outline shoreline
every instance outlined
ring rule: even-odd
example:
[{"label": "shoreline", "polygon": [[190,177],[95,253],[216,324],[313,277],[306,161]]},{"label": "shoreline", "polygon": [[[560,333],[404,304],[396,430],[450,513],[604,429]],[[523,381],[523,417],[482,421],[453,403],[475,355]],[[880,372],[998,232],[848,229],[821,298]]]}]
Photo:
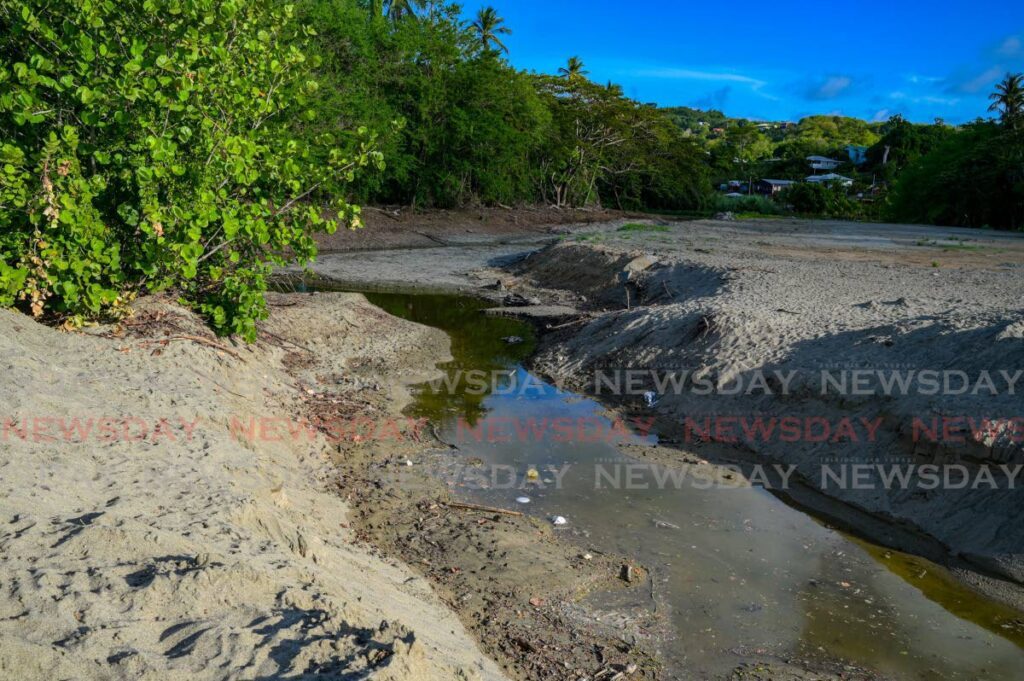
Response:
[{"label": "shoreline", "polygon": [[[623,557],[589,551],[584,538],[566,539],[541,520],[459,506],[456,491],[424,472],[452,461],[449,445],[407,425],[394,443],[334,441],[320,433],[251,430],[248,439],[231,432],[232,416],[290,420],[317,414],[394,419],[410,401],[408,385],[433,378],[448,354],[443,332],[393,318],[355,294],[270,294],[271,316],[253,347],[216,340],[195,316],[163,299],[141,299],[136,316],[119,327],[98,327],[74,334],[60,333],[14,313],[0,313],[0,339],[11,359],[5,386],[11,415],[138,417],[149,424],[202,414],[204,426],[189,435],[175,425],[176,440],[156,437],[12,442],[15,447],[0,459],[1,508],[10,526],[0,533],[4,554],[0,570],[17,589],[0,600],[0,668],[44,679],[89,659],[105,659],[115,678],[154,678],[187,668],[195,678],[210,678],[214,667],[282,674],[299,668],[374,669],[378,678],[535,678],[572,672],[658,678],[658,616],[609,617],[585,604],[586,593],[648,589],[646,567]],[[601,288],[615,270],[600,270],[593,286],[584,279],[560,290],[524,278],[521,244],[476,243],[441,284],[429,268],[410,277],[403,290],[428,285],[500,303],[507,295],[537,296],[558,307],[560,316],[532,320],[548,332],[530,364],[542,374],[564,376],[564,366],[551,362],[553,349],[568,348],[584,330],[599,345],[604,337],[590,328],[643,312],[617,310],[618,298]],[[881,678],[875,674],[822,660],[783,660],[768,655],[740,661],[732,678]],[[620,222],[579,228],[587,239],[618,233]],[[391,252],[393,272],[408,272],[409,255]],[[682,450],[657,448],[665,463],[679,462]],[[107,606],[113,600],[124,612],[115,619]],[[127,616],[136,623],[129,632],[117,624]],[[627,452],[642,462],[652,451]],[[687,286],[671,279],[669,293]],[[185,340],[190,335],[224,347]],[[620,244],[628,255],[637,243]],[[984,579],[967,571],[958,578]],[[344,267],[345,258],[324,268]]]},{"label": "shoreline", "polygon": [[[928,532],[857,506],[816,489],[811,485],[784,496],[787,501],[867,539],[919,554],[950,569],[966,586],[980,591],[984,595],[1024,612],[1024,587],[987,570],[982,565],[957,557],[957,550],[944,545]],[[544,286],[537,286],[520,275],[528,269],[519,264],[510,265],[488,265],[475,269],[460,266],[456,283],[438,283],[405,282],[400,285],[383,285],[381,289],[419,292],[440,291],[480,297],[497,302],[510,290],[541,299],[545,303],[578,310],[584,329],[588,323],[584,315],[596,305],[604,307],[606,317],[610,301],[597,292],[597,299],[585,301],[596,294],[589,283],[568,285],[569,292]],[[1009,233],[942,228],[929,228],[936,234],[948,232],[952,234],[971,233],[978,239],[993,238],[1000,244],[1007,243],[1017,248],[1013,255],[1024,263],[1024,239]],[[593,236],[613,235],[625,221],[620,219],[610,223],[574,227],[570,239],[587,248],[592,248],[587,242]],[[659,248],[658,233],[653,231],[643,245],[611,238],[617,253],[639,255],[635,248]],[[784,232],[810,229],[815,221],[807,221],[795,226],[784,220],[747,221],[757,225],[755,232],[775,229],[778,224]],[[874,250],[841,252],[826,248],[825,252],[856,262],[865,261],[868,255],[885,263],[890,256],[883,251]],[[552,331],[548,336],[549,346],[562,347],[561,341],[578,334],[582,328],[574,326],[563,331]],[[749,463],[758,459],[733,448],[725,447],[718,460],[725,462],[736,460]],[[314,271],[330,281],[336,281],[342,264],[352,262],[343,259],[338,266],[323,262]],[[590,272],[585,276],[604,282],[599,286],[613,288],[614,267],[603,272]],[[565,378],[557,369],[553,370],[542,361],[533,365],[542,375],[552,379]],[[974,264],[980,257],[976,252],[966,251],[948,255],[966,263]],[[905,242],[912,245],[919,232],[929,231],[928,227],[906,226]],[[404,271],[403,257],[399,252],[394,259],[386,262],[387,271]],[[367,286],[369,279],[357,276],[344,283],[358,288]],[[746,229],[746,225],[723,222],[718,224],[730,231]],[[496,278],[507,284],[496,290],[483,284]],[[552,325],[550,319],[544,318],[533,322],[541,329]],[[506,313],[528,319],[521,312],[530,308],[513,308]],[[903,226],[869,225],[870,232],[886,228]],[[812,241],[808,246],[800,246],[809,252],[821,249]],[[1002,258],[1005,251],[993,251],[988,257]],[[803,259],[806,254],[791,251],[789,257]],[[542,275],[550,278],[558,270],[552,269]],[[825,223],[830,229],[847,223]],[[588,394],[585,386],[575,386],[582,394]],[[674,428],[677,424],[670,420],[661,422]],[[655,305],[664,305],[672,301],[656,300]],[[580,292],[586,293],[584,303],[580,303]],[[332,256],[345,258],[344,253],[336,253]],[[604,399],[605,404],[614,404],[614,400]],[[537,243],[534,248],[543,248],[545,244]],[[912,259],[910,266],[917,266]]]}]

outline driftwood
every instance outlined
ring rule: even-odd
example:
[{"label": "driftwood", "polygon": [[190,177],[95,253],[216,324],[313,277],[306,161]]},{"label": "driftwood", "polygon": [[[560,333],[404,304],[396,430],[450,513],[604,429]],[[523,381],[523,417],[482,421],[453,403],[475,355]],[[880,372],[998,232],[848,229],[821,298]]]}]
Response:
[{"label": "driftwood", "polygon": [[211,340],[198,336],[181,334],[183,335],[170,336],[162,338],[141,341],[139,344],[143,346],[147,346],[155,344],[162,344],[171,341],[190,341],[206,345],[228,354],[242,361],[242,357],[235,351]]},{"label": "driftwood", "polygon": [[456,502],[447,502],[446,505],[451,508],[502,514],[517,517],[523,516],[523,513],[517,511],[513,511],[495,507],[490,507],[481,505]]},{"label": "driftwood", "polygon": [[586,322],[590,321],[591,317],[587,316],[582,317],[573,321],[557,325],[548,325],[546,328],[549,330],[553,330],[560,329]]},{"label": "driftwood", "polygon": [[380,208],[369,206],[363,206],[362,209],[365,210],[370,210],[381,213],[390,218],[397,221],[400,215],[400,210],[392,211]]}]

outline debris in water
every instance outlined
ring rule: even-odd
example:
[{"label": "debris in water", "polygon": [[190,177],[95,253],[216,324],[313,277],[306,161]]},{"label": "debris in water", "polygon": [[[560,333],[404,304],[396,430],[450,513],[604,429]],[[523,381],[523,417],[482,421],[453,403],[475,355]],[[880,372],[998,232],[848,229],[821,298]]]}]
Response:
[{"label": "debris in water", "polygon": [[503,298],[502,302],[505,307],[524,307],[534,305],[538,305],[542,302],[538,298],[530,297],[526,297],[516,293],[510,293]]},{"label": "debris in water", "polygon": [[526,476],[527,480],[535,481],[539,479],[539,472],[535,468],[531,468],[527,470]]},{"label": "debris in water", "polygon": [[521,496],[516,498],[516,502],[520,504],[527,504],[531,501],[529,497],[523,496]]},{"label": "debris in water", "polygon": [[656,405],[658,401],[658,397],[656,393],[652,391],[645,391],[643,395],[645,403],[648,408],[652,408]]},{"label": "debris in water", "polygon": [[562,526],[566,525],[568,521],[565,517],[561,516],[552,516],[551,519],[552,524],[556,526]]},{"label": "debris in water", "polygon": [[502,340],[506,343],[510,345],[515,345],[520,344],[524,341],[522,337],[512,335],[512,336],[503,337]]}]

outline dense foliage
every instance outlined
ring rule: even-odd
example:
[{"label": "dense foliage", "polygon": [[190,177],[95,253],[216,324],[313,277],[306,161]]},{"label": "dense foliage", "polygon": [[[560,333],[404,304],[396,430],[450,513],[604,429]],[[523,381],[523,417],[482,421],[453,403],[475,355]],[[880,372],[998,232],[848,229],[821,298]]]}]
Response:
[{"label": "dense foliage", "polygon": [[[1009,73],[991,94],[992,111],[999,115],[999,122],[980,120],[963,126],[951,126],[938,119],[934,124],[914,124],[897,115],[882,123],[870,123],[840,116],[809,116],[795,124],[726,119],[721,112],[681,108],[668,110],[673,121],[706,149],[713,183],[732,194],[737,184],[750,193],[758,180],[766,178],[798,181],[796,185],[775,196],[778,208],[800,214],[853,219],[872,219],[1008,229],[1024,229],[1024,76]],[[808,156],[823,156],[840,162],[835,171],[849,181],[815,184],[801,181],[814,172],[808,161]],[[740,211],[745,210],[739,198],[715,202],[719,208]]]},{"label": "dense foliage", "polygon": [[[319,90],[301,45],[310,31],[292,19],[292,7],[269,0],[0,0],[0,124],[3,183],[0,187],[0,305],[18,303],[37,316],[50,315],[75,323],[84,318],[118,313],[137,291],[175,288],[209,318],[216,329],[253,338],[255,321],[265,315],[265,278],[272,264],[307,259],[316,252],[311,233],[357,217],[356,210],[343,201],[345,185],[357,167],[378,159],[367,146],[344,145],[331,134],[304,135],[296,129]],[[329,201],[331,218],[319,206]]]},{"label": "dense foliage", "polygon": [[396,16],[372,4],[345,0],[306,0],[300,7],[305,22],[318,27],[315,50],[323,59],[318,78],[325,93],[318,101],[317,126],[331,130],[360,123],[381,132],[380,145],[388,163],[384,172],[364,175],[352,187],[359,201],[432,207],[546,202],[558,206],[604,205],[630,207],[696,208],[706,199],[708,188],[701,148],[661,111],[626,98],[619,87],[590,82],[581,59],[572,57],[556,76],[530,74],[514,69],[505,58],[502,38],[511,31],[492,8],[484,8],[473,21],[461,21],[456,5],[433,4],[417,13],[405,9]]},{"label": "dense foliage", "polygon": [[892,191],[890,217],[895,220],[936,224],[979,227],[984,226],[1018,229],[1024,226],[1024,130],[1017,130],[987,121],[966,126],[908,166],[899,177]]},{"label": "dense foliage", "polygon": [[[299,0],[297,7],[268,0],[0,0],[0,304],[71,325],[123,314],[136,294],[171,289],[209,318],[216,330],[252,338],[267,308],[263,296],[271,267],[315,256],[315,232],[359,225],[358,202],[434,207],[539,203],[562,207],[606,206],[656,210],[731,209],[1018,228],[1024,225],[1024,87],[1020,76],[1008,75],[992,95],[992,109],[1001,119],[962,126],[912,124],[897,117],[879,124],[838,116],[812,116],[795,123],[757,123],[687,108],[665,110],[628,99],[618,85],[592,82],[582,58],[573,55],[553,76],[523,72],[509,65],[505,38],[512,31],[491,7],[466,22],[456,5],[415,0]],[[853,182],[826,184],[798,183],[772,200],[723,196],[763,178],[804,180],[811,154],[833,157]],[[726,189],[714,198],[711,180]]]}]

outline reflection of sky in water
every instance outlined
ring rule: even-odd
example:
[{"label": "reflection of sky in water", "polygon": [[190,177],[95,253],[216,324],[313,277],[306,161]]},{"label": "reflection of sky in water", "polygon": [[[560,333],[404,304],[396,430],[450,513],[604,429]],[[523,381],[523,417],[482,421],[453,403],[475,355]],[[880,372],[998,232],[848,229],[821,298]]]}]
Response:
[{"label": "reflection of sky in water", "polygon": [[[541,382],[518,365],[532,350],[532,340],[512,347],[500,339],[511,334],[530,338],[520,323],[480,315],[481,303],[443,296],[375,296],[370,298],[393,313],[447,330],[452,335],[454,360],[447,371],[482,369],[501,372],[497,389],[473,395],[461,389],[420,390],[413,414],[432,418],[466,461],[476,461],[478,477],[460,488],[481,503],[524,509],[541,516],[561,515],[569,519],[569,533],[588,546],[632,556],[651,570],[661,613],[667,606],[678,640],[664,649],[672,668],[703,677],[725,675],[747,655],[783,657],[827,655],[904,679],[1020,679],[1024,668],[1024,652],[1013,643],[950,613],[921,592],[943,602],[959,598],[959,613],[996,629],[991,620],[1010,611],[979,603],[948,578],[916,577],[885,567],[892,553],[849,540],[759,489],[708,487],[708,466],[688,466],[675,473],[623,457],[615,442],[643,443],[655,440],[627,434],[607,418],[600,404]],[[945,575],[939,568],[919,559],[910,559],[926,573]],[[633,489],[613,489],[612,480],[624,481],[632,471]],[[535,482],[526,478],[531,467],[541,474]],[[516,497],[529,496],[530,504],[517,506]],[[657,479],[669,485],[656,490]]]}]

